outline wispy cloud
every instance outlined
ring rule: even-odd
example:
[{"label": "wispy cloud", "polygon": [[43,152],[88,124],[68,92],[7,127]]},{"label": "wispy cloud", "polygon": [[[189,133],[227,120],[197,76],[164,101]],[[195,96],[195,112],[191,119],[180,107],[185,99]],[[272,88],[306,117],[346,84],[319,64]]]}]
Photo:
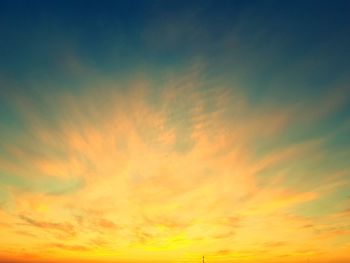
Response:
[{"label": "wispy cloud", "polygon": [[63,223],[49,222],[37,220],[31,218],[23,215],[20,215],[19,218],[29,225],[40,228],[46,230],[53,230],[57,231],[65,233],[63,234],[74,235],[75,233],[75,231],[74,226],[69,223]]},{"label": "wispy cloud", "polygon": [[46,245],[51,248],[57,248],[65,250],[76,251],[86,251],[90,250],[90,248],[86,246],[78,245],[69,245],[61,243],[55,243],[51,244]]},{"label": "wispy cloud", "polygon": [[[174,71],[161,81],[161,88],[156,89],[155,80],[142,78],[129,80],[126,84],[115,79],[109,80],[99,77],[97,83],[89,84],[74,93],[56,90],[55,97],[42,93],[40,103],[35,103],[36,99],[12,97],[14,107],[26,128],[5,143],[0,157],[2,182],[8,187],[9,197],[5,213],[21,215],[17,217],[5,219],[10,223],[20,219],[18,236],[24,236],[19,243],[31,238],[27,233],[34,233],[37,245],[45,241],[39,231],[51,231],[49,247],[78,255],[88,254],[95,249],[107,254],[118,246],[124,248],[117,257],[130,259],[133,251],[138,251],[138,255],[159,248],[163,256],[175,256],[182,251],[193,251],[181,256],[188,259],[192,253],[207,253],[223,260],[276,256],[290,252],[322,235],[314,244],[319,248],[340,237],[345,238],[347,233],[341,226],[327,230],[324,226],[333,220],[331,216],[321,218],[306,211],[305,206],[330,200],[339,187],[347,188],[347,167],[327,150],[326,145],[334,139],[333,131],[313,138],[307,135],[314,123],[319,123],[323,116],[335,114],[340,98],[322,98],[315,104],[312,98],[306,98],[301,105],[290,103],[281,104],[269,98],[253,104],[241,84],[216,86],[219,79],[210,79],[206,63],[198,61],[180,73]],[[331,105],[321,115],[315,107],[323,103]],[[327,166],[327,171],[319,169],[331,160],[340,165]],[[296,131],[303,136],[288,138],[289,131]],[[345,201],[340,198],[339,212]],[[332,217],[340,217],[343,212]]]}]

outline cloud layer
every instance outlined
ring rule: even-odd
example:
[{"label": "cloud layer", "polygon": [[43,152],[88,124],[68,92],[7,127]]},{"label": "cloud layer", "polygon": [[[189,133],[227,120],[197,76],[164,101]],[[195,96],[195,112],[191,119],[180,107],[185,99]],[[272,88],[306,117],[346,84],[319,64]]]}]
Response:
[{"label": "cloud layer", "polygon": [[[349,201],[345,193],[349,188],[347,157],[350,153],[341,147],[330,151],[329,145],[342,130],[350,130],[347,123],[325,134],[315,137],[288,138],[290,133],[307,134],[315,126],[337,112],[342,103],[343,96],[333,95],[321,97],[318,102],[306,98],[297,104],[281,104],[271,98],[252,104],[240,84],[215,86],[219,79],[208,79],[208,66],[196,62],[179,73],[171,72],[157,86],[154,79],[142,77],[124,83],[96,76],[97,83],[86,84],[75,94],[61,90],[53,94],[39,93],[35,98],[16,94],[9,100],[23,129],[13,134],[3,129],[7,140],[2,141],[1,163],[2,189],[2,231],[5,237],[0,245],[8,251],[15,252],[20,245],[35,257],[82,258],[165,261],[169,258],[176,262],[191,260],[203,254],[214,261],[251,260],[261,259],[267,261],[281,257],[294,261],[307,257],[320,258],[346,255],[342,251],[349,245],[347,212]],[[336,106],[324,107],[327,113],[321,114],[317,104]],[[324,248],[331,247],[332,253]]]}]

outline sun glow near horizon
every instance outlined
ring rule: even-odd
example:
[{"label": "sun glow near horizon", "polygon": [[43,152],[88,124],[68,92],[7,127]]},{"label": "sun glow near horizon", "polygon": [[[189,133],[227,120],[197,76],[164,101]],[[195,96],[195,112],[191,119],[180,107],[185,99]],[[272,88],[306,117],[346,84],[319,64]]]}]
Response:
[{"label": "sun glow near horizon", "polygon": [[[295,250],[293,258],[318,257],[321,248],[333,238],[347,234],[341,227],[347,220],[347,214],[339,212],[321,216],[303,213],[304,207],[320,201],[348,183],[343,172],[320,173],[316,183],[304,167],[317,167],[322,160],[340,157],[322,151],[323,145],[337,135],[331,134],[294,143],[284,142],[267,150],[261,150],[266,142],[276,141],[291,129],[305,129],[305,122],[317,123],[322,116],[304,120],[298,113],[298,107],[275,105],[271,102],[251,105],[239,88],[228,87],[201,89],[201,71],[192,69],[177,78],[165,81],[158,93],[160,104],[152,104],[152,83],[146,80],[134,81],[121,92],[116,93],[117,88],[101,82],[98,90],[86,86],[82,94],[70,95],[64,94],[40,95],[43,105],[38,106],[27,97],[17,97],[13,100],[26,127],[14,136],[14,141],[2,142],[7,155],[1,159],[3,170],[12,175],[12,179],[22,183],[21,190],[14,188],[15,182],[7,188],[12,200],[3,206],[3,239],[8,245],[10,240],[26,247],[27,253],[35,255],[40,247],[40,256],[60,257],[65,256],[80,259],[107,259],[157,261],[193,260],[204,252],[216,261],[270,259]],[[326,226],[328,222],[337,222],[338,230]],[[6,225],[16,224],[16,232]],[[321,100],[323,104],[332,99],[328,97]],[[330,108],[329,115],[336,109]]]}]

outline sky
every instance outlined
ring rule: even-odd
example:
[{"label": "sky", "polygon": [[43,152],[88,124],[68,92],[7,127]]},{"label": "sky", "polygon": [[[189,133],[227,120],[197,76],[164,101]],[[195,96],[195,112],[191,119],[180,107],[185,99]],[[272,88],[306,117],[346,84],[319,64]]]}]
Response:
[{"label": "sky", "polygon": [[79,262],[102,263],[169,263],[198,262],[227,263],[281,263],[350,263],[350,2],[345,0],[229,1],[106,1],[74,1],[5,0],[0,3],[0,262],[72,263]]}]

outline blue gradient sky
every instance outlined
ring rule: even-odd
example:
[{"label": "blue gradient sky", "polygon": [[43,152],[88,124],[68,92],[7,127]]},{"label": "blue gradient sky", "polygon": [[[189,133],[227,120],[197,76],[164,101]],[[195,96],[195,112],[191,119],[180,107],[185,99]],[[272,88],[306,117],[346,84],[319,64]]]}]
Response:
[{"label": "blue gradient sky", "polygon": [[209,262],[304,262],[308,257],[314,262],[348,262],[350,245],[350,85],[350,5],[348,1],[1,1],[0,6],[0,231],[0,258],[4,260],[63,261],[86,260],[126,262],[196,262],[205,253]]}]

